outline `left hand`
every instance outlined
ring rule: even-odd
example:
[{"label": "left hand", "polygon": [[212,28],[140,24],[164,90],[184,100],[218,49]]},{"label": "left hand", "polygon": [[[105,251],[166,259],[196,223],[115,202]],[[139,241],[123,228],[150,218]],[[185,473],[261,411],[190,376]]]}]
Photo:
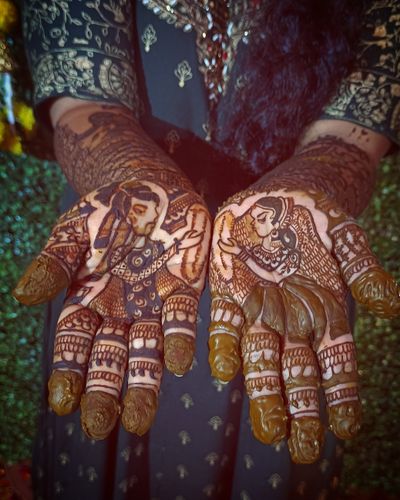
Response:
[{"label": "left hand", "polygon": [[266,190],[247,190],[235,196],[221,209],[216,218],[211,251],[210,280],[212,299],[209,360],[213,376],[226,382],[234,377],[242,362],[247,392],[250,399],[250,416],[253,433],[262,443],[273,444],[284,438],[289,427],[289,448],[293,461],[300,463],[312,463],[318,458],[322,447],[324,431],[319,417],[318,390],[321,375],[327,403],[330,429],[341,439],[353,438],[360,426],[361,408],[358,392],[355,347],[347,315],[345,299],[348,285],[357,301],[366,305],[379,316],[387,317],[400,314],[399,288],[391,276],[382,269],[368,247],[367,239],[359,226],[321,193],[312,191]]},{"label": "left hand", "polygon": [[86,195],[59,219],[44,249],[27,270],[14,291],[14,296],[26,305],[36,304],[49,300],[67,285],[68,289],[64,306],[56,329],[52,375],[49,381],[49,404],[58,415],[72,413],[80,404],[82,427],[90,438],[103,439],[110,433],[121,410],[120,399],[124,378],[127,377],[128,388],[123,401],[122,422],[126,430],[141,435],[149,429],[156,414],[163,364],[174,374],[181,376],[190,369],[194,353],[198,299],[204,284],[211,227],[208,211],[202,200],[179,175],[174,176],[175,182],[165,182],[166,174],[162,173],[150,180],[134,179],[108,184]]}]

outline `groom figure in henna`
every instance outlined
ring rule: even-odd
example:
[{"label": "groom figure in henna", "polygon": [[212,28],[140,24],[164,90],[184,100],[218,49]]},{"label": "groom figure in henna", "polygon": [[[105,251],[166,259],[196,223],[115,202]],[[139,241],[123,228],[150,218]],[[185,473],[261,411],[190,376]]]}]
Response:
[{"label": "groom figure in henna", "polygon": [[[76,281],[69,291],[66,303],[67,313],[66,320],[77,314],[75,307],[88,307],[102,318],[100,334],[94,342],[87,377],[87,392],[82,398],[82,425],[89,436],[102,439],[111,429],[120,410],[115,399],[107,395],[118,397],[128,355],[126,344],[129,337],[129,368],[128,391],[124,401],[125,410],[122,419],[126,430],[140,434],[146,432],[157,408],[157,396],[162,373],[162,357],[163,345],[160,318],[163,311],[164,334],[175,333],[165,339],[165,346],[174,356],[169,355],[168,366],[174,373],[183,374],[189,369],[190,353],[194,347],[194,339],[190,335],[195,321],[197,296],[187,285],[199,279],[198,272],[202,272],[201,266],[194,274],[185,258],[179,265],[173,260],[199,244],[204,234],[194,221],[193,214],[197,214],[197,224],[201,217],[195,204],[189,205],[185,195],[177,188],[168,189],[162,196],[169,199],[168,208],[171,212],[167,217],[160,212],[160,187],[145,181],[130,180],[122,183],[113,183],[99,190],[94,196],[94,206],[86,202],[82,211],[95,219],[100,210],[101,221],[93,240],[93,246],[87,264],[92,271]],[[62,319],[57,330],[53,373],[49,383],[50,393],[50,405],[59,414],[70,412],[79,403],[79,392],[66,397],[68,386],[64,370],[76,370],[78,356],[85,358],[82,335],[70,335],[71,324]],[[67,224],[56,239],[56,246],[70,234]],[[162,301],[175,290],[164,313]],[[101,430],[98,429],[99,412],[102,420]],[[145,410],[146,417],[138,417]],[[157,235],[151,234],[157,226]],[[173,215],[179,210],[179,218]],[[161,233],[165,241],[158,239]],[[167,268],[173,266],[172,272]]]}]

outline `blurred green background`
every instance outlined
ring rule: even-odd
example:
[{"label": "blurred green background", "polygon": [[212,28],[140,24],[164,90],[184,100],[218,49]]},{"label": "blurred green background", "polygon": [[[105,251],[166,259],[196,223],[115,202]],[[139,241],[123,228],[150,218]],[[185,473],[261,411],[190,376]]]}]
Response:
[{"label": "blurred green background", "polygon": [[[25,267],[42,246],[56,218],[59,197],[65,184],[57,164],[37,160],[31,157],[0,153],[1,204],[0,213],[0,276],[1,298],[0,323],[0,459],[7,463],[15,463],[29,458],[35,429],[35,422],[39,400],[41,339],[43,307],[27,308],[15,302],[9,293]],[[362,308],[358,312],[356,335],[364,412],[363,428],[358,437],[346,445],[345,462],[342,480],[342,490],[356,496],[364,492],[367,499],[373,490],[395,497],[400,496],[400,425],[399,421],[400,401],[400,320],[377,320]],[[400,279],[399,265],[400,259],[400,225],[398,221],[400,202],[400,157],[384,161],[381,166],[376,193],[363,217],[362,223],[368,234],[372,248],[384,263],[387,270]]]}]

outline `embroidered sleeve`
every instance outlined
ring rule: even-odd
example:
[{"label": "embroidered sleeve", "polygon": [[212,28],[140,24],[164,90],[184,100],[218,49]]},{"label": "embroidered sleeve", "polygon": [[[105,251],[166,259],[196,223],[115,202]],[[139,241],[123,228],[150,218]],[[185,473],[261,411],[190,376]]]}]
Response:
[{"label": "embroidered sleeve", "polygon": [[25,44],[34,84],[34,102],[38,104],[50,97],[68,96],[92,100],[105,100],[116,103],[120,103],[137,112],[138,104],[134,59],[132,2],[124,0],[45,0],[24,0],[23,5],[23,28]]},{"label": "embroidered sleeve", "polygon": [[366,11],[357,60],[357,69],[342,82],[335,97],[324,110],[321,119],[341,119],[353,122],[373,130],[386,136],[395,143],[400,144],[400,2],[396,0],[380,0],[372,2]]}]

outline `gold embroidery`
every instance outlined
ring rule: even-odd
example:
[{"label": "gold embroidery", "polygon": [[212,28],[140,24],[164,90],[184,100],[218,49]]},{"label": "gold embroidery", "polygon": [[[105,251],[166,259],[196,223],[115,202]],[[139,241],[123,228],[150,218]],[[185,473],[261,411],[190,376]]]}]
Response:
[{"label": "gold embroidery", "polygon": [[215,485],[213,484],[207,484],[202,490],[204,494],[208,497],[214,496],[213,495],[215,491]]},{"label": "gold embroidery", "polygon": [[247,454],[243,456],[243,460],[244,458],[245,468],[249,470],[250,469],[253,467],[254,467],[254,462],[251,456]]},{"label": "gold embroidery", "polygon": [[247,0],[238,0],[234,2],[193,2],[189,0],[180,0],[172,2],[164,0],[142,0],[143,5],[154,12],[158,17],[177,28],[181,28],[186,32],[196,30],[196,45],[200,71],[203,75],[211,107],[218,102],[220,96],[224,94],[237,51],[238,44],[242,40],[246,43],[252,31],[260,21],[262,14],[262,1],[258,2]]},{"label": "gold embroidery", "polygon": [[215,432],[216,431],[223,425],[223,420],[218,416],[213,416],[213,417],[209,419],[208,423],[212,428]]},{"label": "gold embroidery", "polygon": [[183,479],[189,475],[187,468],[182,464],[179,464],[177,467],[177,469],[178,475],[180,479]]},{"label": "gold embroidery", "polygon": [[213,379],[212,381],[212,385],[216,388],[217,392],[222,392],[226,386],[227,384],[217,379]]},{"label": "gold embroidery", "polygon": [[33,47],[29,54],[35,88],[34,99],[39,102],[46,97],[67,94],[86,99],[113,99],[138,112],[137,85],[133,57],[133,46],[132,13],[131,4],[125,0],[111,0],[103,2],[84,0],[78,4],[56,0],[31,0],[24,3],[23,16],[23,31],[27,44]]},{"label": "gold embroidery", "polygon": [[205,460],[210,466],[214,466],[217,462],[219,459],[218,453],[212,452],[205,457]]},{"label": "gold embroidery", "polygon": [[186,60],[183,60],[183,61],[179,63],[177,67],[174,71],[175,76],[176,76],[179,81],[179,87],[183,88],[185,86],[185,82],[193,78],[193,76],[190,65],[189,64]]},{"label": "gold embroidery", "polygon": [[130,458],[131,452],[132,451],[130,446],[127,446],[122,450],[120,454],[126,462],[128,462]]},{"label": "gold embroidery", "polygon": [[63,466],[67,465],[70,461],[70,458],[68,454],[69,453],[63,452],[58,455],[58,459],[61,465]]},{"label": "gold embroidery", "polygon": [[396,0],[382,0],[378,2],[371,2],[366,10],[364,25],[357,58],[357,69],[342,82],[334,98],[324,111],[325,116],[351,121],[384,134],[395,141],[400,142],[400,59],[399,55],[400,39],[400,3]]},{"label": "gold embroidery", "polygon": [[186,393],[182,395],[180,399],[183,404],[185,409],[187,409],[191,408],[194,404],[192,397],[187,393]]},{"label": "gold embroidery", "polygon": [[96,470],[93,466],[86,468],[86,474],[89,482],[94,482],[98,477]]},{"label": "gold embroidery", "polygon": [[150,25],[147,25],[143,32],[141,39],[145,47],[144,49],[147,54],[150,50],[151,46],[152,45],[157,42],[157,37],[156,32],[153,26],[154,25],[148,24]]},{"label": "gold embroidery", "polygon": [[282,478],[281,477],[278,473],[273,473],[268,480],[269,484],[271,485],[273,489],[276,489],[280,484],[282,482]]},{"label": "gold embroidery", "polygon": [[73,433],[75,428],[75,424],[72,422],[70,422],[65,425],[65,429],[68,436],[71,436]]},{"label": "gold embroidery", "polygon": [[183,430],[179,432],[178,436],[181,442],[181,444],[185,446],[185,445],[190,443],[191,442],[191,438],[188,432]]}]

